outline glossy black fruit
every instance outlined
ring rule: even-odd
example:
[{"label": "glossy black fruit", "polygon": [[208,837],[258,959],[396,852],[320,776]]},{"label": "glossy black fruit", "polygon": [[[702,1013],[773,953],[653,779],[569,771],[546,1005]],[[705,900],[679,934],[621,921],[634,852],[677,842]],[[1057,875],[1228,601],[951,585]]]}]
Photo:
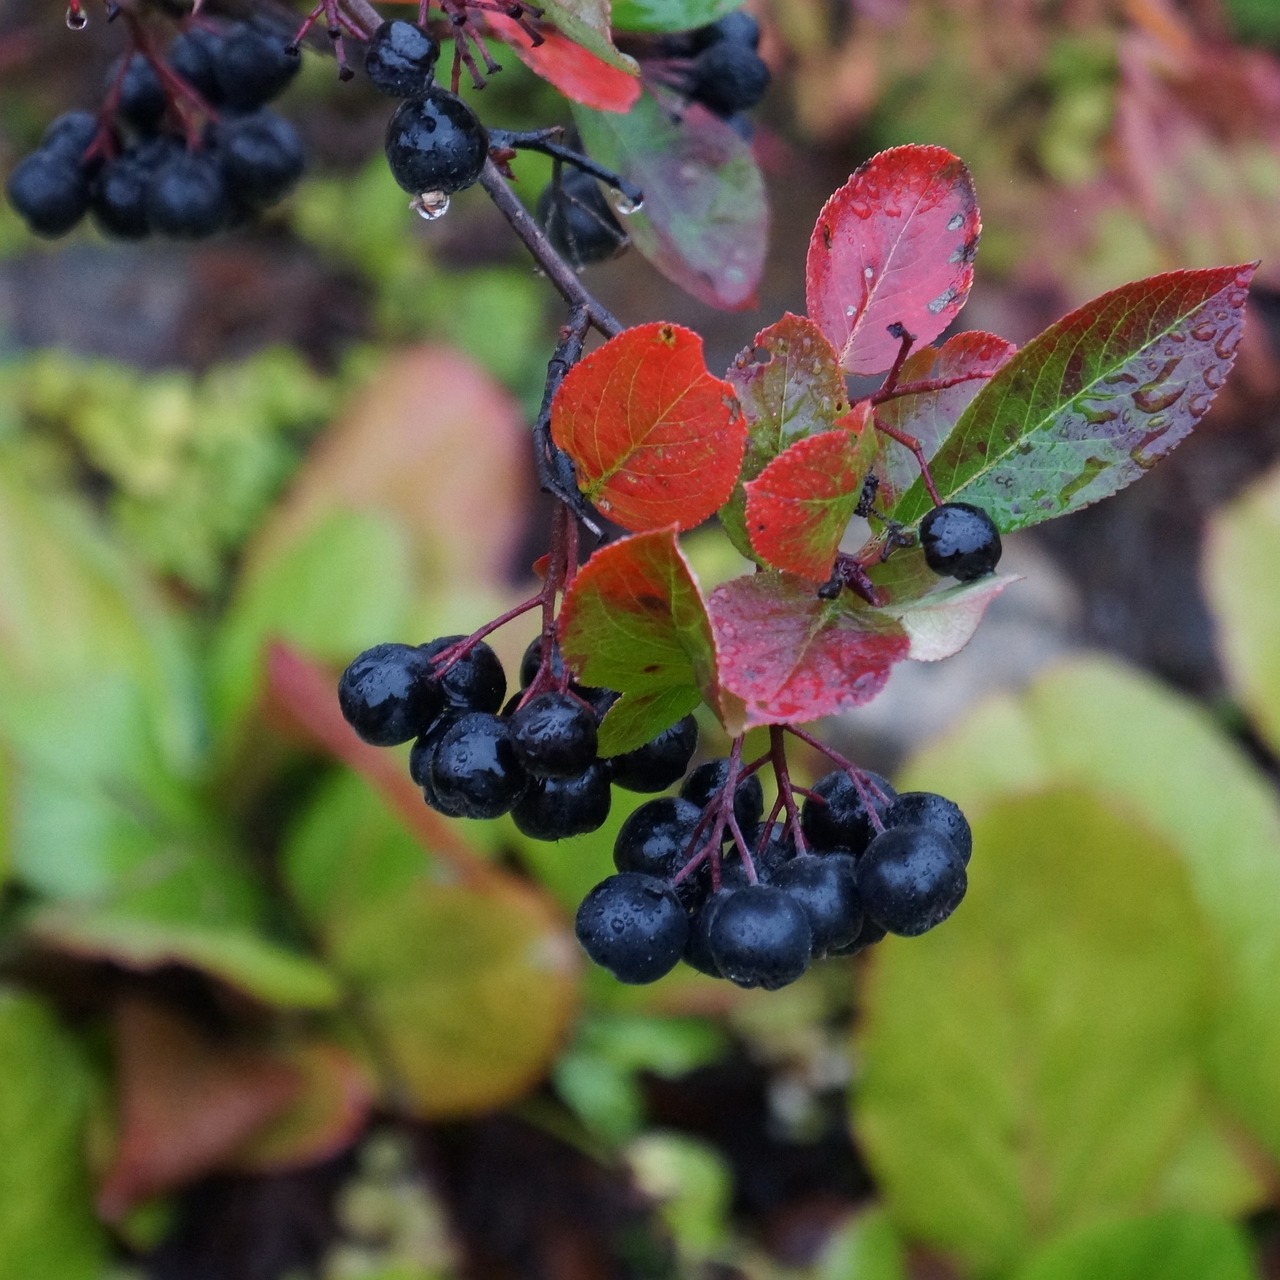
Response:
[{"label": "glossy black fruit", "polygon": [[178,36],[169,47],[167,60],[171,68],[211,105],[218,105],[221,101],[221,90],[218,72],[218,62],[221,52],[222,38],[217,32],[201,27],[194,27]]},{"label": "glossy black fruit", "polygon": [[[500,660],[488,644],[480,640],[439,677],[445,700],[454,707],[496,713],[502,706],[506,691],[506,676]],[[433,659],[465,638],[459,635],[439,637],[419,647],[428,658]]]},{"label": "glossy black fruit", "polygon": [[300,136],[289,122],[271,111],[260,111],[250,115],[225,121],[214,132],[218,157],[227,183],[238,199],[256,206],[272,204],[281,199],[298,180],[305,166],[305,154]]},{"label": "glossy black fruit", "polygon": [[885,815],[884,821],[887,828],[909,825],[921,826],[940,832],[950,840],[966,865],[970,860],[972,845],[971,829],[960,807],[950,800],[936,793],[922,792],[900,793]]},{"label": "glossy black fruit", "polygon": [[[540,634],[534,638],[526,648],[521,660],[519,678],[521,687],[526,688],[532,683],[540,667],[542,654],[542,638]],[[557,644],[553,644],[550,665],[550,673],[553,679],[558,681],[564,673],[564,661]]]},{"label": "glossy black fruit", "polygon": [[348,665],[339,682],[338,697],[343,716],[362,739],[376,746],[390,746],[405,742],[426,732],[443,703],[442,695],[430,663],[417,647],[385,642],[363,652]]},{"label": "glossy black fruit", "polygon": [[385,140],[385,154],[393,176],[402,188],[414,194],[437,191],[449,194],[471,186],[478,178],[488,155],[488,134],[476,115],[462,99],[438,87],[433,87],[425,97],[404,102],[398,107],[388,124]]},{"label": "glossy black fruit", "polygon": [[382,22],[371,38],[366,57],[365,68],[371,82],[380,92],[397,98],[414,98],[426,95],[432,84],[433,73],[440,54],[439,44],[418,27],[401,19]]},{"label": "glossy black fruit", "polygon": [[598,760],[577,776],[566,778],[533,779],[511,810],[515,826],[526,835],[538,840],[557,840],[595,831],[607,820],[611,806],[611,788],[608,770]]},{"label": "glossy black fruit", "polygon": [[646,793],[664,790],[684,776],[697,744],[697,722],[690,714],[641,747],[610,759],[615,784],[629,790]]},{"label": "glossy black fruit", "polygon": [[873,840],[858,862],[858,885],[866,913],[890,932],[905,936],[918,936],[945,920],[962,900],[967,886],[965,867],[959,853],[946,837],[925,827],[903,826],[886,830]]},{"label": "glossy black fruit", "polygon": [[689,932],[686,916],[671,887],[652,877],[630,872],[609,877],[589,892],[577,912],[576,931],[578,939],[592,960],[611,971],[619,981],[631,984],[649,983],[669,972],[679,960]]},{"label": "glossy black fruit", "polygon": [[57,237],[69,231],[79,222],[88,207],[90,190],[88,178],[78,161],[66,155],[41,149],[24,158],[13,171],[6,184],[6,193],[10,203],[34,233],[46,237]]},{"label": "glossy black fruit", "polygon": [[[121,77],[117,110],[119,115],[137,130],[150,133],[159,126],[167,109],[167,97],[159,75],[150,61],[142,53],[134,53],[129,58]],[[112,75],[118,73],[118,63]]]},{"label": "glossy black fruit", "polygon": [[[703,763],[690,773],[680,789],[680,796],[704,809],[723,789],[728,778],[729,760],[723,757]],[[758,772],[739,780],[735,788],[733,811],[741,833],[748,842],[754,840],[763,813],[764,795]],[[725,837],[730,839],[732,834],[726,824]]]},{"label": "glossy black fruit", "polygon": [[965,503],[952,503],[933,508],[923,517],[920,527],[920,542],[928,566],[939,575],[950,576],[962,581],[970,581],[992,573],[999,561],[1002,550],[1000,535],[990,516],[981,508]]},{"label": "glossy black fruit", "polygon": [[461,808],[461,816],[473,818],[495,818],[509,810],[527,786],[528,778],[518,761],[504,722],[490,712],[472,711],[460,715],[440,739],[431,761],[430,785],[444,806]]},{"label": "glossy black fruit", "polygon": [[807,797],[801,808],[801,830],[809,847],[816,850],[846,850],[860,855],[876,832],[870,820],[863,792],[882,820],[897,793],[884,777],[871,772],[859,773],[864,791],[859,791],[847,773],[839,769],[821,777],[812,789],[818,798]]},{"label": "glossy black fruit", "polygon": [[812,943],[811,928],[805,911],[795,899],[780,889],[764,885],[753,885],[729,893],[715,912],[708,929],[709,950],[714,964],[726,978],[740,986],[775,990],[794,981],[804,973],[810,963]]},{"label": "glossy black fruit", "polygon": [[533,776],[543,778],[570,778],[582,773],[596,758],[597,722],[592,710],[570,694],[552,691],[534,696],[510,717],[509,730],[518,755],[526,770]]},{"label": "glossy black fruit", "polygon": [[729,40],[719,40],[698,54],[691,67],[688,93],[690,97],[721,117],[727,118],[753,107],[763,98],[771,79],[768,67],[751,47]]},{"label": "glossy black fruit", "polygon": [[812,950],[815,957],[849,944],[861,930],[864,914],[857,886],[855,858],[848,854],[827,853],[820,855],[808,854],[798,856],[779,868],[772,878],[773,885],[791,895],[807,913],[812,934]]},{"label": "glossy black fruit", "polygon": [[854,939],[843,946],[830,948],[827,953],[827,957],[839,957],[856,955],[883,940],[888,932],[884,927],[864,912],[862,927]]},{"label": "glossy black fruit", "polygon": [[177,238],[201,238],[212,234],[226,225],[232,211],[225,180],[215,155],[206,150],[192,153],[181,152],[168,159],[153,172],[147,188],[146,209],[149,225],[153,231]]},{"label": "glossy black fruit", "polygon": [[687,860],[690,843],[702,814],[697,806],[686,800],[673,797],[663,797],[641,805],[625,820],[616,838],[614,848],[614,863],[619,871],[629,871],[666,878],[673,876]]},{"label": "glossy black fruit", "polygon": [[579,170],[564,171],[559,185],[552,183],[541,193],[537,205],[537,217],[553,246],[575,269],[615,257],[628,245],[628,236],[615,216],[595,178]]}]

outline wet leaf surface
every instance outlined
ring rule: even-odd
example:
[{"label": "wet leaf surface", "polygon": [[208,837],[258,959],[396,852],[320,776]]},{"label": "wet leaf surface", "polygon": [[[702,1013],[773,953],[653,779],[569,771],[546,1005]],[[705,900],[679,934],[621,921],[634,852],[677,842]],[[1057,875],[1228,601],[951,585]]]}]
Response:
[{"label": "wet leaf surface", "polygon": [[708,604],[715,635],[720,681],[724,693],[740,699],[744,707],[740,717],[726,711],[723,720],[732,734],[757,725],[814,720],[867,702],[882,688],[894,663],[908,656],[908,637],[895,620],[852,600],[847,591],[836,601],[818,600],[811,585],[800,579],[774,573],[761,573],[727,582],[713,592]]},{"label": "wet leaf surface", "polygon": [[551,23],[565,36],[611,66],[634,75],[637,70],[635,60],[615,49],[610,32],[610,0],[544,0],[540,4],[545,20]]},{"label": "wet leaf surface", "polygon": [[738,472],[746,430],[729,386],[706,370],[701,338],[690,330],[658,322],[626,330],[578,363],[566,376],[553,402],[551,427],[554,442],[574,460],[582,492],[607,518],[635,532],[666,527],[690,528],[710,516],[728,497]]},{"label": "wet leaf surface", "polygon": [[909,145],[883,151],[864,163],[828,201],[818,217],[809,248],[806,270],[807,311],[840,354],[841,366],[851,373],[874,374],[889,370],[901,346],[901,337],[888,332],[891,325],[900,325],[920,343],[929,342],[942,333],[960,311],[968,295],[981,225],[971,176],[961,160],[942,147]]},{"label": "wet leaf surface", "polygon": [[[1182,441],[1208,409],[1231,368],[1243,329],[1243,315],[1252,265],[1168,273],[1118,288],[1069,314],[1020,350],[976,395],[930,465],[935,483],[945,501],[965,501],[985,508],[1001,530],[1008,531],[1066,514],[1117,492],[1141,476]],[[922,482],[917,479],[890,514],[907,525],[916,522],[932,504]]]},{"label": "wet leaf surface", "polygon": [[763,180],[749,146],[727,123],[695,104],[684,108],[679,119],[647,92],[627,114],[601,113],[580,107],[573,111],[585,146],[595,160],[638,185],[644,194],[644,207],[624,220],[637,250],[674,283],[710,306],[733,310],[754,306],[767,246],[768,213]]}]

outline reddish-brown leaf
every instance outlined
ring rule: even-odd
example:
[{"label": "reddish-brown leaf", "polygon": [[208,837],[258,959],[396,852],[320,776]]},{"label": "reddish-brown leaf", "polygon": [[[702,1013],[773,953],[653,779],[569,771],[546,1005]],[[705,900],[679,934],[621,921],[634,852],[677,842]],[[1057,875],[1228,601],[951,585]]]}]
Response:
[{"label": "reddish-brown leaf", "polygon": [[849,422],[847,429],[828,431],[796,441],[774,459],[755,480],[746,483],[746,524],[755,554],[763,563],[814,581],[828,578],[836,551],[861,496],[863,484],[876,458],[878,443],[875,432],[867,427],[868,403],[863,401],[856,422]]},{"label": "reddish-brown leaf", "polygon": [[774,573],[760,573],[723,583],[709,599],[722,691],[743,703],[740,718],[724,718],[730,733],[760,725],[813,720],[865,703],[881,690],[893,665],[908,655],[909,637],[896,620],[853,599],[848,591],[835,601],[821,600],[804,580]]},{"label": "reddish-brown leaf", "polygon": [[899,323],[920,343],[932,341],[952,322],[967,298],[981,225],[972,180],[963,162],[943,147],[907,145],[874,155],[829,199],[820,214],[809,246],[806,270],[807,310],[839,352],[843,368],[853,373],[874,374],[890,369],[901,343],[888,329]]},{"label": "reddish-brown leaf", "polygon": [[98,1193],[98,1210],[107,1221],[117,1221],[136,1205],[218,1168],[256,1131],[291,1103],[301,1086],[301,1076],[293,1067],[261,1051],[214,1044],[192,1023],[155,1006],[134,1000],[120,1004],[115,1021],[118,1104],[116,1151]]},{"label": "reddish-brown leaf", "polygon": [[[991,375],[1016,353],[1015,345],[1002,338],[978,330],[958,334],[938,348],[928,347],[914,353],[903,363],[898,384],[907,392],[876,407],[876,420],[918,440],[927,459],[932,458],[964,411]],[[920,474],[918,463],[908,448],[885,438],[876,471],[879,480],[878,505],[887,512]],[[911,393],[912,385],[926,388]]]},{"label": "reddish-brown leaf", "polygon": [[555,443],[574,459],[582,492],[606,517],[632,531],[692,527],[711,515],[730,495],[738,473],[745,441],[745,427],[730,386],[707,372],[699,335],[671,324],[652,323],[624,331],[576,365],[565,378],[552,405],[552,433]]},{"label": "reddish-brown leaf", "polygon": [[493,34],[504,41],[524,64],[571,100],[597,110],[609,112],[627,112],[640,96],[641,86],[638,77],[606,62],[574,41],[551,28],[541,29],[542,44],[534,46],[521,26],[507,15],[495,12],[484,15],[485,23]]}]

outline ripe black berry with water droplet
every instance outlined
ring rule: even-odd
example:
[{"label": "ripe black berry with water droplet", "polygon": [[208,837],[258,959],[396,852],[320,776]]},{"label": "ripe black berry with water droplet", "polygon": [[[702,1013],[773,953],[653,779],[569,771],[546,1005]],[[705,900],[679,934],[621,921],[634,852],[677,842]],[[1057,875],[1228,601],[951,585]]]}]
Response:
[{"label": "ripe black berry with water droplet", "polygon": [[897,793],[885,778],[871,772],[859,773],[859,780],[863,785],[862,793],[845,771],[836,770],[820,778],[812,789],[817,798],[807,797],[801,809],[801,830],[809,846],[818,850],[845,849],[857,855],[863,851],[876,832],[868,814],[867,800],[882,820]]},{"label": "ripe black berry with water droplet", "polygon": [[552,691],[534,696],[510,717],[509,730],[518,755],[526,770],[536,778],[569,778],[582,773],[596,757],[597,725],[593,712],[573,695]]},{"label": "ripe black berry with water droplet", "polygon": [[472,711],[461,714],[440,739],[431,761],[430,784],[444,806],[461,808],[461,816],[476,818],[495,818],[508,811],[526,788],[528,779],[517,758],[504,721],[491,713]]},{"label": "ripe black berry with water droplet", "polygon": [[559,185],[552,183],[540,195],[537,205],[537,216],[554,248],[576,269],[616,257],[628,244],[628,236],[616,218],[595,177],[578,170],[570,170],[563,174]]},{"label": "ripe black berry with water droplet", "polygon": [[961,581],[971,581],[993,572],[1000,559],[1002,548],[1000,534],[990,516],[981,508],[965,503],[952,503],[935,507],[923,517],[920,527],[920,542],[929,568],[939,575],[953,577]]},{"label": "ripe black berry with water droplet", "polygon": [[624,822],[616,838],[614,848],[614,863],[619,871],[629,871],[664,877],[674,876],[685,860],[687,851],[703,812],[697,806],[686,800],[674,797],[663,797],[641,805]]},{"label": "ripe black berry with water droplet", "polygon": [[[487,642],[479,641],[440,674],[440,683],[446,701],[454,707],[496,713],[502,706],[506,691],[506,676],[500,660]],[[419,647],[428,658],[435,659],[466,638],[458,634],[438,638]]]},{"label": "ripe black berry with water droplet", "polygon": [[394,179],[405,190],[415,194],[437,191],[449,194],[473,185],[479,176],[488,154],[488,134],[476,115],[462,99],[438,87],[433,87],[425,97],[403,102],[389,121],[385,139],[385,154]]},{"label": "ripe black berry with water droplet", "polygon": [[763,98],[771,79],[768,67],[751,47],[731,40],[720,40],[707,47],[694,59],[690,72],[688,93],[690,97],[721,117],[727,118],[753,107]]},{"label": "ripe black berry with water droplet", "polygon": [[[721,757],[704,763],[690,773],[681,787],[680,796],[704,809],[723,789],[728,779],[729,759]],[[756,772],[738,780],[733,798],[733,813],[742,834],[747,841],[754,840],[763,811],[764,799],[763,787]],[[725,839],[732,835],[726,823]]]},{"label": "ripe black berry with water droplet", "polygon": [[611,758],[614,783],[625,789],[645,793],[661,791],[684,777],[697,744],[697,722],[690,714],[639,748]]},{"label": "ripe black berry with water droplet", "polygon": [[668,973],[678,962],[689,934],[686,915],[671,887],[656,878],[635,873],[621,873],[605,879],[586,895],[576,915],[576,935],[591,959],[614,974],[622,983],[637,984],[652,982]]},{"label": "ripe black berry with water droplet", "polygon": [[962,901],[967,885],[964,863],[956,849],[944,835],[924,827],[903,826],[886,830],[873,840],[858,862],[858,886],[866,913],[890,932],[904,936],[918,936],[945,920]]},{"label": "ripe black berry with water droplet", "polygon": [[949,839],[966,865],[970,860],[972,845],[972,830],[962,811],[954,802],[936,793],[922,792],[909,792],[900,794],[885,814],[884,821],[887,828],[911,825],[922,826],[939,832]]},{"label": "ripe black berry with water droplet", "polygon": [[597,760],[577,776],[565,778],[532,778],[527,788],[512,808],[512,817],[517,829],[531,838],[542,840],[558,840],[595,831],[607,820],[611,806],[611,787],[608,770]]},{"label": "ripe black berry with water droplet", "polygon": [[800,855],[778,868],[772,879],[773,885],[791,895],[807,913],[812,933],[812,949],[815,957],[824,955],[831,949],[845,946],[857,936],[863,924],[863,908],[857,886],[855,858],[848,854]]},{"label": "ripe black berry with water droplet", "polygon": [[715,912],[708,929],[709,952],[715,965],[724,976],[737,985],[775,990],[794,981],[804,973],[810,963],[812,944],[811,928],[805,911],[795,899],[777,887],[753,885],[729,893]]}]

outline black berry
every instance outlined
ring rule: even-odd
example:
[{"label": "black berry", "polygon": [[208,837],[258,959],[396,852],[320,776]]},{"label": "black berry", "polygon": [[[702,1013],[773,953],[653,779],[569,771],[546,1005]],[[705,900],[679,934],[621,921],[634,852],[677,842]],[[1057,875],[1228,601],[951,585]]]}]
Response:
[{"label": "black berry", "polygon": [[739,9],[694,32],[694,47],[700,50],[723,41],[754,50],[758,49],[760,38],[760,30],[758,22],[751,14]]},{"label": "black berry", "polygon": [[87,177],[77,160],[60,153],[38,150],[19,163],[8,179],[5,192],[11,204],[34,233],[47,237],[57,237],[69,231],[79,222],[88,207],[90,190]]},{"label": "black berry", "polygon": [[449,194],[470,186],[478,179],[488,153],[488,132],[462,98],[434,86],[425,97],[404,102],[398,107],[388,124],[385,140],[385,152],[393,177],[402,188],[416,194],[437,191]]},{"label": "black berry", "polygon": [[221,99],[234,110],[247,111],[262,106],[280,93],[300,70],[301,58],[297,51],[291,51],[282,39],[267,34],[248,24],[237,23],[223,37],[213,59],[215,77]]},{"label": "black berry", "polygon": [[720,40],[708,46],[694,59],[690,72],[688,93],[690,97],[721,117],[727,118],[755,106],[764,95],[770,82],[769,68],[751,47],[729,40]]},{"label": "black berry", "polygon": [[91,193],[91,209],[94,222],[104,234],[119,239],[134,240],[144,238],[150,229],[147,213],[147,190],[151,175],[151,168],[135,154],[126,153],[105,164],[94,181]]},{"label": "black berry", "polygon": [[597,723],[592,710],[570,694],[553,691],[536,695],[511,715],[509,730],[518,755],[527,771],[534,776],[544,778],[569,778],[581,773],[596,759]]},{"label": "black berry", "polygon": [[239,199],[254,205],[269,205],[281,199],[301,176],[306,161],[301,139],[291,124],[273,112],[265,110],[220,124],[213,134],[222,170],[229,187]]},{"label": "black berry", "polygon": [[629,790],[645,793],[664,790],[684,776],[697,744],[697,723],[690,714],[641,747],[611,759],[615,784]]},{"label": "black berry", "polygon": [[222,37],[212,30],[196,27],[179,35],[170,46],[168,53],[169,66],[208,102],[214,106],[221,102],[221,91],[218,72],[218,62],[221,53]]},{"label": "black berry", "polygon": [[537,216],[553,246],[576,269],[615,257],[627,246],[628,236],[614,215],[595,178],[579,170],[569,170],[563,174],[560,184],[552,183],[540,195],[537,205]]},{"label": "black berry", "polygon": [[950,840],[966,865],[970,859],[972,847],[971,829],[961,809],[952,801],[936,793],[922,792],[909,792],[900,794],[885,814],[884,821],[887,828],[909,825],[921,826],[940,832]]},{"label": "black berry", "polygon": [[795,858],[778,868],[772,879],[773,885],[791,895],[807,913],[812,934],[812,949],[815,956],[825,955],[831,949],[845,946],[857,937],[863,922],[863,909],[857,886],[855,860],[850,854],[827,854],[820,855],[806,854]]},{"label": "black berry", "polygon": [[[164,87],[153,65],[142,53],[135,53],[130,56],[121,76],[117,111],[119,115],[137,130],[150,133],[159,126],[166,112],[168,103]],[[112,74],[119,74],[118,63]]]},{"label": "black berry", "polygon": [[[479,710],[496,713],[502,706],[506,690],[506,676],[500,660],[488,643],[480,641],[470,648],[465,655],[446,668],[439,679],[446,701],[459,709]],[[427,657],[433,659],[466,638],[459,635],[450,635],[433,640],[419,647]]]},{"label": "black berry", "polygon": [[413,98],[425,96],[431,87],[434,69],[440,54],[439,44],[418,27],[401,19],[382,22],[375,32],[368,46],[365,68],[371,82],[380,92],[397,98]]},{"label": "black berry", "polygon": [[673,876],[683,864],[696,827],[702,816],[701,810],[688,801],[673,797],[663,797],[641,805],[625,820],[616,837],[614,848],[614,863],[619,871],[632,871],[665,878]]},{"label": "black berry", "polygon": [[[687,777],[680,790],[680,796],[704,809],[723,789],[728,777],[729,762],[727,758],[719,758],[700,765]],[[738,780],[734,793],[733,812],[741,833],[748,842],[754,839],[763,813],[764,793],[757,772]],[[729,839],[732,835],[726,823],[725,836]]]},{"label": "black berry", "polygon": [[1002,550],[1000,534],[990,516],[981,508],[965,503],[951,503],[934,508],[925,515],[920,524],[920,542],[929,568],[939,575],[950,576],[962,581],[970,581],[991,573],[999,561]]},{"label": "black berry", "polygon": [[595,762],[579,775],[567,778],[531,779],[528,787],[512,808],[512,818],[518,829],[532,838],[543,840],[557,840],[597,830],[607,819],[611,805],[611,788],[608,770],[599,762]]},{"label": "black berry", "polygon": [[[540,668],[542,656],[542,638],[540,634],[534,638],[526,648],[521,660],[519,675],[521,688],[526,688],[532,683]],[[549,671],[554,680],[559,681],[564,672],[564,661],[557,644],[553,643]]]},{"label": "black berry", "polygon": [[858,885],[866,913],[890,932],[905,936],[918,936],[945,920],[962,900],[967,886],[964,863],[952,843],[938,832],[919,826],[903,826],[887,830],[873,840],[858,862]]},{"label": "black berry", "polygon": [[81,161],[85,151],[96,137],[99,125],[96,116],[86,111],[71,111],[56,117],[45,130],[39,150],[46,153],[60,155],[74,161]]},{"label": "black berry", "polygon": [[775,990],[794,981],[804,973],[810,963],[812,943],[811,930],[806,912],[795,899],[780,889],[764,885],[753,885],[728,893],[715,912],[708,929],[709,950],[714,964],[726,978],[740,986]]},{"label": "black berry", "polygon": [[227,223],[232,209],[224,178],[215,157],[206,151],[192,153],[180,152],[164,162],[152,175],[147,187],[146,204],[147,217],[152,230],[178,238],[199,238],[213,234]]},{"label": "black berry", "polygon": [[403,644],[383,643],[363,652],[348,665],[339,682],[338,697],[343,716],[362,739],[376,746],[390,746],[405,742],[425,732],[441,706],[441,693],[430,664],[417,648]]},{"label": "black berry", "polygon": [[473,818],[495,818],[508,811],[526,788],[528,780],[516,757],[505,723],[495,715],[478,710],[461,714],[442,736],[431,759],[430,786],[445,807],[462,809],[461,816]]},{"label": "black berry", "polygon": [[873,772],[860,772],[861,792],[845,771],[836,770],[820,778],[812,788],[817,798],[807,797],[801,808],[801,829],[808,845],[815,850],[848,850],[856,855],[861,853],[876,833],[870,819],[864,794],[881,820],[897,794],[888,781]]},{"label": "black berry", "polygon": [[593,961],[611,971],[619,981],[631,984],[649,983],[667,974],[679,960],[688,936],[688,922],[673,889],[653,877],[630,872],[609,877],[590,891],[577,912],[576,933],[581,944]]}]

